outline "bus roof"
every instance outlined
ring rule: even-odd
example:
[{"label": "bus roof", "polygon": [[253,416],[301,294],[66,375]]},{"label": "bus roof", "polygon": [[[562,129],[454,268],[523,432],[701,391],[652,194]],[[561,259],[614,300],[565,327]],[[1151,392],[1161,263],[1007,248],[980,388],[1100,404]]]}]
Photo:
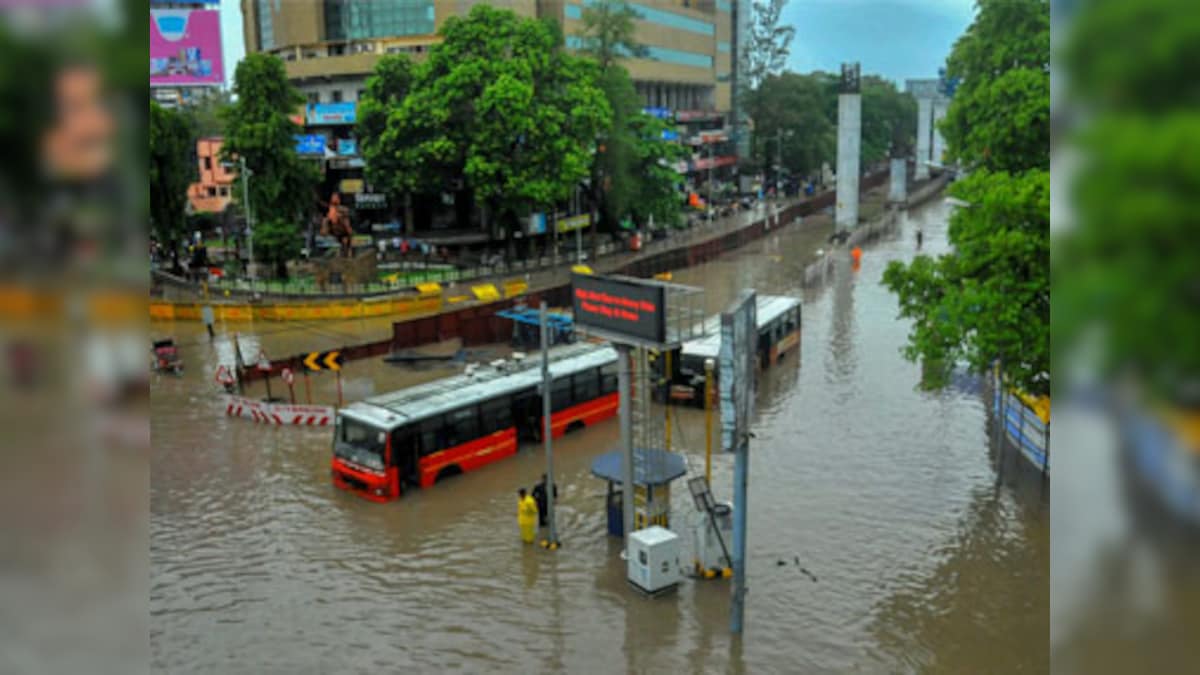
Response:
[{"label": "bus roof", "polygon": [[[720,322],[720,316],[706,322],[706,336],[685,342],[680,353],[685,356],[717,359],[721,343]],[[758,295],[756,302],[756,328],[760,330],[782,315],[787,311],[802,304],[799,299],[790,296]]]},{"label": "bus roof", "polygon": [[[346,407],[341,412],[354,419],[382,429],[389,430],[445,412],[482,402],[497,396],[537,386],[541,383],[540,354],[533,354],[520,361],[507,359],[499,366],[487,365],[471,373],[465,373],[369,398]],[[607,343],[593,343],[584,342],[550,349],[550,369],[552,378],[615,362],[617,358],[616,350]]]}]

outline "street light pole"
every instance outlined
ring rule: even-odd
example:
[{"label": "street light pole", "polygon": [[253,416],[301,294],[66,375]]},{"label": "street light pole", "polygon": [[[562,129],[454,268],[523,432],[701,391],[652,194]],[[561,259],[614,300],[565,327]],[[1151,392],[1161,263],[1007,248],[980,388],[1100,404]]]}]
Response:
[{"label": "street light pole", "polygon": [[708,157],[709,161],[708,166],[708,194],[707,207],[709,224],[711,227],[713,220],[713,203],[712,199],[713,193],[713,151],[711,139],[708,145]]},{"label": "street light pole", "polygon": [[777,130],[777,161],[775,169],[776,169],[776,198],[779,198],[782,193],[781,171],[782,165],[782,151],[783,129],[781,128]]},{"label": "street light pole", "polygon": [[247,238],[249,261],[247,268],[248,277],[253,281],[254,260],[253,251],[253,220],[252,209],[249,197],[248,187],[249,179],[252,173],[247,167],[244,156],[239,156],[239,162],[243,185],[243,199],[246,218]]}]

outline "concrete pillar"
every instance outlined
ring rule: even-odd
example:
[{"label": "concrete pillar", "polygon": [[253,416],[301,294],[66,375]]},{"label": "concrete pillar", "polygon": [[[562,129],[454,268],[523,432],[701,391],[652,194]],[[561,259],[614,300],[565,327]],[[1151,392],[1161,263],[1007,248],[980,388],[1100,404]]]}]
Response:
[{"label": "concrete pillar", "polygon": [[932,99],[926,98],[918,98],[918,106],[915,180],[924,180],[929,178],[929,169],[927,164],[930,160],[931,154]]},{"label": "concrete pillar", "polygon": [[858,219],[861,137],[861,94],[839,94],[838,109],[837,179],[836,192],[835,224],[838,229],[857,227]]},{"label": "concrete pillar", "polygon": [[931,158],[934,163],[941,164],[945,162],[943,155],[945,150],[945,140],[937,125],[945,116],[947,111],[948,102],[943,100],[934,100],[932,107],[932,151]]},{"label": "concrete pillar", "polygon": [[893,203],[904,203],[907,199],[907,177],[906,173],[907,165],[905,158],[892,158],[890,161],[890,186],[888,200]]}]

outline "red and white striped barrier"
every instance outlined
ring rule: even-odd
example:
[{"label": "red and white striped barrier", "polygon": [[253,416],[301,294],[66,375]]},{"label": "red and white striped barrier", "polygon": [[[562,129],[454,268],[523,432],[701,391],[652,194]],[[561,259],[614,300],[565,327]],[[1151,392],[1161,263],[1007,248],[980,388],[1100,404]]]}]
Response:
[{"label": "red and white striped barrier", "polygon": [[257,423],[265,424],[322,427],[329,425],[334,420],[334,409],[329,406],[301,405],[267,403],[234,396],[226,400],[226,416],[247,418]]}]

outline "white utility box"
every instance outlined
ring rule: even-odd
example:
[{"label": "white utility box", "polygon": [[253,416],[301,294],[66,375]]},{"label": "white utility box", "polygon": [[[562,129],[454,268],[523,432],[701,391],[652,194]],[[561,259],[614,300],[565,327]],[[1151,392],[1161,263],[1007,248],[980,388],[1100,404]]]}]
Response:
[{"label": "white utility box", "polygon": [[629,582],[644,593],[655,594],[665,592],[675,587],[680,582],[680,539],[676,534],[660,526],[656,525],[631,533],[629,537],[627,560],[627,577]]}]

